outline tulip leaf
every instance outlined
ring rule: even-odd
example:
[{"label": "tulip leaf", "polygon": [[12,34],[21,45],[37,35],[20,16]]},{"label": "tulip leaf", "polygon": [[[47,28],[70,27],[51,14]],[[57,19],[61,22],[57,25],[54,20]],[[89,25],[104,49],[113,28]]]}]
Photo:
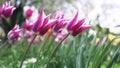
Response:
[{"label": "tulip leaf", "polygon": [[93,68],[100,68],[101,62],[103,62],[104,59],[110,50],[112,46],[112,42],[114,41],[114,39],[106,45],[105,46],[102,51],[102,47],[99,49],[98,50],[96,53],[96,55],[93,62],[92,67]]}]

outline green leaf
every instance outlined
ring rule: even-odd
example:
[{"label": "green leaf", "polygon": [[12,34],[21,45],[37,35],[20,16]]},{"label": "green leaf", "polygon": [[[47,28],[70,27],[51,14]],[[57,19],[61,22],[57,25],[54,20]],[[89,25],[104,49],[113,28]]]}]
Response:
[{"label": "green leaf", "polygon": [[117,49],[114,54],[111,60],[107,66],[107,68],[111,68],[115,60],[118,58],[119,54],[118,51],[119,53],[120,47],[118,48]]},{"label": "green leaf", "polygon": [[114,40],[114,38],[112,41],[107,44],[109,45],[106,45],[103,49],[102,51],[102,46],[99,50],[98,48],[98,51],[95,56],[92,66],[92,68],[100,68],[101,63],[103,63],[103,61],[106,56],[110,50],[112,46],[111,45]]}]

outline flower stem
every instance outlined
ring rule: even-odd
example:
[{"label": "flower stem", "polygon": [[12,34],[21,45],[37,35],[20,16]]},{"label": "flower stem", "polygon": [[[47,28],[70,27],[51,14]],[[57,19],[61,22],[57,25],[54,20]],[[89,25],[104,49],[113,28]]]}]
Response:
[{"label": "flower stem", "polygon": [[20,65],[20,67],[18,68],[22,68],[23,62],[25,58],[25,57],[27,54],[31,46],[31,45],[36,37],[37,35],[36,33],[33,38],[29,44],[23,55]]},{"label": "flower stem", "polygon": [[45,48],[46,44],[46,43],[49,39],[52,34],[52,31],[45,39],[41,46],[41,47],[38,53],[39,53],[37,56],[37,60],[35,64],[36,64],[35,68],[37,65],[39,64],[37,64],[40,57],[40,55],[43,49]]},{"label": "flower stem", "polygon": [[52,32],[51,32],[44,41],[42,45],[41,46],[43,47],[40,48],[38,57],[39,59],[40,53],[44,48],[46,45],[46,43],[49,39],[52,34]]},{"label": "flower stem", "polygon": [[57,44],[50,55],[50,56],[46,65],[46,68],[48,68],[50,61],[58,48],[64,40],[68,37],[70,33],[69,33]]}]

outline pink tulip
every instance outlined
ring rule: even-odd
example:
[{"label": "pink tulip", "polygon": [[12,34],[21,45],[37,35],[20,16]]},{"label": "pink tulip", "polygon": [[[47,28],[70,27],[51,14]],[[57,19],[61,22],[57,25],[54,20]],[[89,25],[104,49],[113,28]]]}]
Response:
[{"label": "pink tulip", "polygon": [[30,22],[26,19],[24,23],[24,24],[23,28],[27,30],[31,30],[33,27],[34,23]]},{"label": "pink tulip", "polygon": [[64,16],[64,13],[60,11],[58,11],[53,15],[53,19],[57,20],[56,25],[55,23],[54,31],[57,32],[67,24],[67,21]]},{"label": "pink tulip", "polygon": [[25,11],[25,16],[30,17],[31,17],[33,13],[33,9],[29,8]]},{"label": "pink tulip", "polygon": [[82,26],[78,28],[77,29],[72,31],[71,33],[74,37],[75,36],[83,31],[87,30],[88,29],[92,27],[90,26]]},{"label": "pink tulip", "polygon": [[55,25],[56,21],[57,20],[49,20],[50,17],[48,15],[44,20],[43,24],[41,28],[38,28],[40,35],[43,35],[50,29]]},{"label": "pink tulip", "polygon": [[3,12],[3,8],[1,6],[0,8],[0,16],[1,16]]},{"label": "pink tulip", "polygon": [[75,36],[83,31],[88,29],[92,27],[89,25],[84,25],[85,19],[78,20],[78,12],[77,12],[73,19],[70,21],[67,27],[67,30],[74,36]]},{"label": "pink tulip", "polygon": [[24,37],[29,38],[31,38],[34,34],[34,32],[33,31],[25,30]]},{"label": "pink tulip", "polygon": [[10,5],[10,1],[5,3],[4,3],[0,9],[0,14],[3,14],[6,18],[10,17],[15,9],[15,7]]},{"label": "pink tulip", "polygon": [[9,31],[7,36],[9,40],[13,42],[13,43],[19,41],[21,36],[21,31],[23,30],[18,27],[20,26],[16,24],[13,29]]},{"label": "pink tulip", "polygon": [[64,18],[64,13],[62,11],[58,11],[53,15],[53,19],[61,20],[62,18],[62,21],[65,17]]},{"label": "pink tulip", "polygon": [[69,32],[65,29],[61,29],[58,33],[58,34],[55,39],[56,42],[58,42],[64,38],[68,33]]},{"label": "pink tulip", "polygon": [[33,26],[33,31],[35,32],[39,32],[40,35],[44,35],[47,31],[53,27],[56,22],[56,20],[50,20],[50,16],[45,16],[43,9],[42,11],[41,9],[39,17],[38,18],[38,19]]},{"label": "pink tulip", "polygon": [[41,27],[43,24],[44,19],[45,15],[43,10],[41,10],[39,16],[37,20],[34,24],[33,27],[33,31],[35,32],[39,32],[38,28],[42,28]]},{"label": "pink tulip", "polygon": [[67,21],[62,20],[60,21],[56,20],[55,27],[54,26],[54,31],[57,32],[61,29],[64,28],[67,23]]}]

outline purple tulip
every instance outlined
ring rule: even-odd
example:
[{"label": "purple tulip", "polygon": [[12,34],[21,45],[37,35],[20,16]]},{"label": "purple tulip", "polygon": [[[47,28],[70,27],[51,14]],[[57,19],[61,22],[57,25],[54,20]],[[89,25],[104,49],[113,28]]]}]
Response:
[{"label": "purple tulip", "polygon": [[39,32],[38,28],[42,28],[41,27],[43,24],[43,20],[44,22],[45,15],[43,10],[41,10],[39,16],[37,20],[34,24],[33,27],[33,31],[35,32]]},{"label": "purple tulip", "polygon": [[87,25],[83,26],[82,26],[71,32],[72,35],[75,36],[83,31],[87,30],[88,29],[92,27],[89,25],[85,26]]},{"label": "purple tulip", "polygon": [[38,28],[40,35],[44,35],[47,31],[53,27],[57,21],[55,20],[49,20],[50,18],[48,15],[44,20],[43,24],[41,28]]},{"label": "purple tulip", "polygon": [[24,35],[24,37],[29,38],[31,38],[34,34],[34,32],[33,31],[25,30]]},{"label": "purple tulip", "polygon": [[57,32],[67,24],[67,21],[64,16],[64,13],[60,11],[58,11],[53,15],[53,19],[57,20],[56,25],[55,23],[54,31]]},{"label": "purple tulip", "polygon": [[56,42],[58,42],[64,38],[68,33],[69,32],[65,29],[61,29],[58,33],[58,34],[55,39]]},{"label": "purple tulip", "polygon": [[43,9],[42,11],[41,9],[39,17],[38,18],[38,19],[33,26],[33,31],[35,32],[39,32],[40,35],[44,35],[47,31],[53,27],[57,21],[55,20],[50,20],[50,16],[45,16]]},{"label": "purple tulip", "polygon": [[3,12],[3,9],[4,8],[0,7],[0,17]]},{"label": "purple tulip", "polygon": [[23,28],[27,30],[31,30],[34,24],[35,23],[30,22],[26,19],[24,23],[24,24]]},{"label": "purple tulip", "polygon": [[25,11],[25,16],[30,17],[31,17],[33,13],[33,9],[29,8]]},{"label": "purple tulip", "polygon": [[75,16],[73,18],[69,23],[67,27],[67,30],[74,36],[75,36],[83,31],[88,29],[92,27],[93,26],[88,25],[84,25],[85,19],[78,20],[78,11]]},{"label": "purple tulip", "polygon": [[23,30],[18,27],[20,26],[16,24],[13,29],[9,31],[7,36],[9,40],[13,42],[13,43],[19,41],[21,36],[21,31]]},{"label": "purple tulip", "polygon": [[57,11],[53,16],[53,19],[62,20],[65,18],[64,15],[65,14],[61,11]]},{"label": "purple tulip", "polygon": [[78,18],[78,12],[77,12],[73,19],[69,22],[67,27],[68,31],[71,30],[76,23]]},{"label": "purple tulip", "polygon": [[15,7],[10,5],[10,1],[5,3],[4,3],[0,9],[0,15],[3,14],[6,18],[10,17],[15,9]]}]

